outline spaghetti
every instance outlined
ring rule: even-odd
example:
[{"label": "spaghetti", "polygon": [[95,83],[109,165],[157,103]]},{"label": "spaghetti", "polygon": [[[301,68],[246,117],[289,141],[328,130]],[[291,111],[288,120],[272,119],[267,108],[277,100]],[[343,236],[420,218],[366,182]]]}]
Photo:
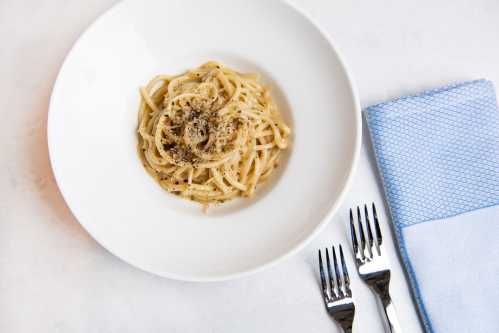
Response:
[{"label": "spaghetti", "polygon": [[252,196],[257,185],[268,178],[277,165],[281,151],[287,148],[290,129],[283,121],[267,89],[257,82],[257,76],[253,74],[241,74],[216,62],[210,62],[177,76],[158,75],[140,90],[141,96],[138,131],[138,152],[144,166],[150,175],[167,191],[188,199],[207,205],[211,203],[221,203],[239,196],[247,197]]}]

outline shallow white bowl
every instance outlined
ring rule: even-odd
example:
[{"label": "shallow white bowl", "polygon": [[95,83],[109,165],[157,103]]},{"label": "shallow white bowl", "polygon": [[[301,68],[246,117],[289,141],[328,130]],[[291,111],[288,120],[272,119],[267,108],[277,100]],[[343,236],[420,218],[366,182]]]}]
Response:
[{"label": "shallow white bowl", "polygon": [[[351,175],[359,152],[361,129],[359,104],[349,74],[331,41],[304,15],[284,2],[263,0],[181,1],[129,1],[121,2],[96,20],[79,39],[67,57],[57,79],[51,100],[48,124],[48,141],[53,170],[62,193],[73,213],[88,232],[107,249],[127,262],[149,272],[176,279],[202,281],[230,279],[260,270],[297,251],[321,229],[338,207]],[[259,188],[254,198],[237,200],[212,209],[206,215],[196,203],[184,201],[162,190],[144,170],[136,154],[136,130],[139,98],[138,88],[158,73],[173,74],[210,60],[217,60],[241,71],[259,72],[272,89],[272,93],[286,120],[293,130],[292,145],[271,181]]]}]

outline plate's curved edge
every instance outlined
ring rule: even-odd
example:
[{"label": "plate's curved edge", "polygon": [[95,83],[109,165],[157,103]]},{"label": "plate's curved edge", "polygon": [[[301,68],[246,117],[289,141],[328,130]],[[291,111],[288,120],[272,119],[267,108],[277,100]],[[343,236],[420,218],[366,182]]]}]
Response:
[{"label": "plate's curved edge", "polygon": [[[63,188],[57,174],[53,147],[50,128],[52,123],[51,119],[54,100],[61,80],[62,74],[71,56],[82,39],[88,32],[111,12],[118,7],[122,5],[125,1],[121,0],[112,5],[101,13],[84,29],[73,43],[64,58],[59,69],[57,76],[53,84],[51,95],[49,101],[49,105],[47,115],[47,141],[49,160],[56,184],[67,206],[76,220],[85,231],[103,248],[110,253],[124,262],[145,272],[160,276],[164,276],[145,269],[133,263],[126,260],[106,246],[104,242],[91,231],[89,227],[81,223],[78,219],[74,208],[67,199],[68,197]],[[172,279],[182,280],[181,278],[171,277]]]},{"label": "plate's curved edge", "polygon": [[360,103],[357,91],[356,86],[346,63],[332,38],[305,12],[301,9],[287,0],[279,0],[311,23],[328,43],[332,50],[336,55],[345,73],[350,90],[353,96],[353,100],[355,109],[356,130],[354,151],[350,164],[350,170],[346,178],[345,183],[335,203],[331,206],[323,219],[307,237],[297,244],[286,253],[262,265],[255,268],[226,275],[216,275],[201,277],[203,278],[187,275],[181,275],[169,272],[158,272],[143,265],[132,262],[124,258],[113,251],[86,226],[79,222],[73,208],[70,203],[66,200],[67,196],[62,188],[58,179],[54,159],[54,154],[51,142],[51,112],[61,76],[69,58],[74,51],[81,40],[91,29],[107,15],[126,1],[120,1],[109,8],[99,15],[78,37],[65,57],[63,61],[56,79],[54,83],[49,103],[49,109],[47,115],[47,140],[50,162],[57,185],[68,207],[79,224],[105,249],[119,259],[147,273],[176,280],[195,282],[218,282],[236,279],[251,275],[271,267],[292,256],[304,248],[325,227],[342,203],[346,193],[350,185],[353,174],[356,170],[360,153],[362,134],[362,123]]}]

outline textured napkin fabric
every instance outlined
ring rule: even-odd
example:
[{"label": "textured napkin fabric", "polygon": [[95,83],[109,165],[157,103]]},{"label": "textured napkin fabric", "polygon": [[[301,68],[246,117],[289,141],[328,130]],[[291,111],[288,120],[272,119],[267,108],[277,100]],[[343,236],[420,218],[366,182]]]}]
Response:
[{"label": "textured napkin fabric", "polygon": [[485,79],[453,85],[390,101],[366,108],[365,114],[392,219],[398,240],[399,249],[413,289],[414,296],[427,332],[499,332],[499,114],[493,84]]}]

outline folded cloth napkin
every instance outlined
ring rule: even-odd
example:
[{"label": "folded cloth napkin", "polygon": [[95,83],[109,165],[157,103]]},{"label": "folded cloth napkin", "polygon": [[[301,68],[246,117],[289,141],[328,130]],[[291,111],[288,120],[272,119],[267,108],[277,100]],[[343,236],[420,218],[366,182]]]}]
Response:
[{"label": "folded cloth napkin", "polygon": [[493,84],[485,79],[452,85],[368,107],[365,111],[365,115],[398,242],[399,249],[426,332],[462,333],[467,332],[499,332],[499,114]]}]

